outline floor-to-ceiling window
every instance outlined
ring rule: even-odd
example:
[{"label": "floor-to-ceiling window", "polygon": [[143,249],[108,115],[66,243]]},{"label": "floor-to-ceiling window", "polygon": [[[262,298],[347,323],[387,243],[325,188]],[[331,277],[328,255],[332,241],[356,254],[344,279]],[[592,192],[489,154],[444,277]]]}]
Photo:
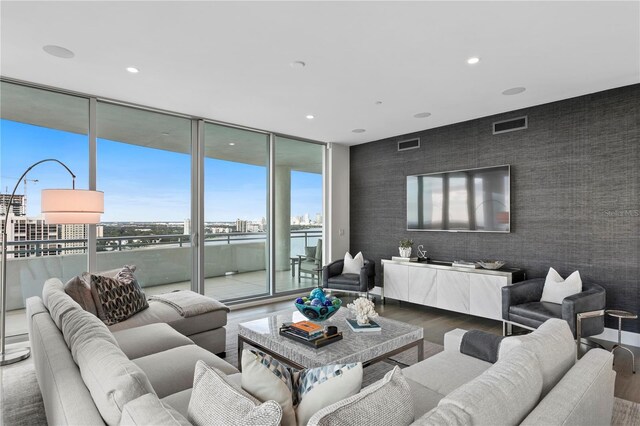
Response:
[{"label": "floor-to-ceiling window", "polygon": [[[41,295],[43,283],[53,276],[65,281],[90,269],[92,273],[136,264],[136,274],[148,294],[192,288],[223,301],[235,301],[307,288],[318,283],[318,268],[324,264],[322,243],[323,165],[324,145],[277,136],[272,133],[207,122],[185,115],[165,113],[82,95],[71,94],[3,80],[1,84],[0,157],[0,220],[10,211],[8,263],[7,335],[25,334],[24,302],[27,297]],[[105,209],[94,246],[87,226],[46,224],[39,218],[40,190],[46,188],[71,188],[71,177],[59,164],[45,163],[33,170],[18,186],[18,197],[10,209],[4,204],[23,171],[31,164],[48,157],[63,161],[77,175],[76,187],[87,189],[95,175],[97,189],[105,193]],[[204,260],[203,274],[199,274],[199,258]],[[318,267],[309,267],[309,261],[316,262]]]},{"label": "floor-to-ceiling window", "polygon": [[98,229],[97,250],[97,270],[102,271],[116,268],[126,265],[136,265],[136,276],[148,295],[179,289],[190,289],[192,276],[190,235],[191,203],[191,119],[108,103],[98,102],[96,115],[97,127],[97,189],[105,193],[105,211]]},{"label": "floor-to-ceiling window", "polygon": [[[275,177],[274,181],[275,199],[274,211],[275,229],[275,272],[292,279],[276,279],[276,291],[281,292],[318,285],[320,277],[320,268],[325,263],[323,257],[323,216],[323,165],[324,145],[281,137],[275,137]],[[282,274],[285,270],[289,274]]]},{"label": "floor-to-ceiling window", "polygon": [[[45,223],[40,212],[40,193],[43,188],[72,188],[72,176],[57,162],[45,162],[32,169],[22,180],[17,181],[30,165],[44,159],[56,159],[66,164],[76,176],[76,188],[87,189],[89,167],[88,158],[89,146],[88,129],[89,99],[9,83],[0,82],[0,225],[8,216],[7,237],[7,311],[6,332],[8,336],[27,333],[27,327],[24,309],[26,298],[41,295],[44,282],[51,277],[58,277],[64,282],[86,270],[87,260],[87,227],[82,225],[62,225]],[[18,187],[12,207],[8,208],[9,196],[17,183]]]},{"label": "floor-to-ceiling window", "polygon": [[267,134],[209,123],[205,123],[204,142],[204,222],[205,229],[204,248],[204,268],[205,294],[221,300],[234,300],[269,294],[268,204],[269,138]]}]

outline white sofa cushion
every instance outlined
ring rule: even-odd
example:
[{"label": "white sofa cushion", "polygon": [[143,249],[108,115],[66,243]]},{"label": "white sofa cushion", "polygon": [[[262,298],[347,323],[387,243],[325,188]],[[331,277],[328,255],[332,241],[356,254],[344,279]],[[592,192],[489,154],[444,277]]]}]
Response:
[{"label": "white sofa cushion", "polygon": [[83,381],[90,392],[94,402],[105,422],[109,425],[118,425],[121,419],[122,409],[128,402],[148,393],[155,393],[144,372],[124,355],[118,347],[108,341],[100,339],[91,339],[79,347],[77,354],[78,363]]},{"label": "white sofa cushion", "polygon": [[63,316],[69,312],[76,310],[82,310],[82,307],[69,296],[65,293],[63,284],[58,278],[51,278],[46,281],[43,287],[42,297],[44,304],[48,310],[52,319],[59,330],[62,330],[62,322]]},{"label": "white sofa cushion", "polygon": [[542,397],[544,397],[560,380],[575,363],[576,359],[576,345],[571,331],[566,321],[559,319],[549,319],[531,333],[519,336],[513,336],[503,340],[500,350],[499,359],[518,346],[522,346],[534,353],[538,359],[543,379]]},{"label": "white sofa cushion", "polygon": [[102,321],[92,314],[81,309],[78,309],[67,312],[62,318],[62,332],[66,343],[72,354],[73,359],[78,363],[78,351],[81,346],[94,339],[100,339],[108,342],[118,347],[119,346],[113,335]]},{"label": "white sofa cushion", "polygon": [[282,417],[282,410],[279,403],[271,400],[260,404],[260,402],[244,391],[226,380],[225,374],[214,368],[209,367],[203,361],[198,361],[196,365],[192,393],[188,408],[188,420],[197,426],[213,425],[272,426],[278,426]]},{"label": "white sofa cushion", "polygon": [[320,410],[311,417],[308,423],[309,426],[341,426],[364,425],[390,425],[399,426],[412,424],[414,417],[413,399],[410,388],[403,376],[402,371],[396,366],[392,371],[386,374],[384,378],[367,387],[357,394],[333,404]]},{"label": "white sofa cushion", "polygon": [[534,354],[523,347],[513,349],[507,356],[500,360],[479,376],[445,396],[439,403],[438,407],[449,404],[454,405],[468,413],[471,418],[472,424],[487,425],[508,425],[519,424],[538,402],[541,393],[543,380],[538,360]]},{"label": "white sofa cushion", "polygon": [[191,424],[184,416],[168,405],[160,401],[156,395],[152,394],[147,394],[127,403],[123,408],[120,426],[141,426],[152,425],[175,426],[190,426]]}]

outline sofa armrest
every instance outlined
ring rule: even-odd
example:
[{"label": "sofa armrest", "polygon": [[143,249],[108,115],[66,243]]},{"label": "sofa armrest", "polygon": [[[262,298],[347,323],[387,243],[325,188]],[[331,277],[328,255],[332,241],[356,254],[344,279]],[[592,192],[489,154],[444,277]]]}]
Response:
[{"label": "sofa armrest", "polygon": [[609,352],[601,349],[591,349],[574,365],[524,420],[521,425],[610,425],[614,400],[614,386],[616,373],[612,368],[613,355]]},{"label": "sofa armrest", "polygon": [[466,330],[457,328],[448,332],[444,336],[444,351],[452,351],[459,352],[462,339],[463,335],[468,331]]},{"label": "sofa armrest", "polygon": [[509,320],[509,310],[510,306],[533,302],[539,302],[543,293],[545,279],[531,279],[511,285],[509,285],[502,287],[502,315],[504,320]]}]

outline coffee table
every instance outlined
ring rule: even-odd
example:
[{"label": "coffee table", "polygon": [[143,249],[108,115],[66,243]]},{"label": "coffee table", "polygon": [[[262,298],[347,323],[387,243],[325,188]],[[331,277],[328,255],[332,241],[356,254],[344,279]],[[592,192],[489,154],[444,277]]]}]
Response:
[{"label": "coffee table", "polygon": [[350,312],[346,309],[341,309],[330,319],[321,324],[326,327],[332,325],[337,326],[339,331],[343,333],[343,339],[318,349],[312,348],[279,335],[279,328],[285,322],[298,322],[306,319],[297,311],[276,314],[260,319],[239,324],[238,335],[238,368],[241,369],[241,359],[243,347],[245,343],[260,350],[293,367],[300,369],[342,363],[362,362],[364,366],[387,359],[392,356],[416,347],[419,361],[424,358],[423,337],[423,328],[387,318],[378,317],[374,320],[381,326],[381,331],[371,332],[353,332],[345,322]]}]

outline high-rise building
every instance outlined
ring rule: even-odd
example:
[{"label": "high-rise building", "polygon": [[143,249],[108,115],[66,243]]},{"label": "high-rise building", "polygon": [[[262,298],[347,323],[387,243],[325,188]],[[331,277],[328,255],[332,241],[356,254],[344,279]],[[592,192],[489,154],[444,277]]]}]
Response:
[{"label": "high-rise building", "polygon": [[237,219],[236,222],[236,232],[247,232],[247,226],[248,222],[245,220]]},{"label": "high-rise building", "polygon": [[[8,242],[16,242],[25,241],[25,244],[10,245],[8,249],[8,257],[15,257],[49,256],[60,254],[60,250],[61,246],[56,242],[48,243],[46,241],[59,239],[59,226],[55,224],[46,224],[42,217],[35,217],[17,216],[12,213],[8,214],[7,239]],[[5,215],[1,218],[0,226],[4,226]]]},{"label": "high-rise building", "polygon": [[[25,196],[17,193],[14,197],[12,204],[12,210],[14,215],[18,216],[22,216],[26,214],[26,200]],[[0,215],[5,216],[9,202],[11,195],[9,194],[0,194]]]},{"label": "high-rise building", "polygon": [[[64,224],[60,226],[60,239],[67,240],[82,240],[80,241],[73,241],[63,242],[62,245],[65,249],[60,253],[63,254],[85,253],[84,247],[86,246],[88,235],[88,226],[80,224]],[[71,247],[80,247],[76,249],[68,249]]]},{"label": "high-rise building", "polygon": [[183,231],[183,235],[190,235],[191,233],[191,224],[190,219],[186,218],[188,219],[184,219]]}]

